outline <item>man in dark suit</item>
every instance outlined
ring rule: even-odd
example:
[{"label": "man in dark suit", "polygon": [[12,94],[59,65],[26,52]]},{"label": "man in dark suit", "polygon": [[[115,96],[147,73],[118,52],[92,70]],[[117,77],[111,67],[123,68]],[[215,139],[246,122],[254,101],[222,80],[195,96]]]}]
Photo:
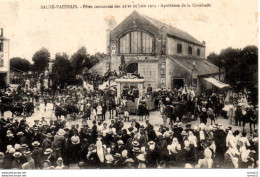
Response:
[{"label": "man in dark suit", "polygon": [[34,150],[32,152],[32,158],[34,159],[35,163],[35,169],[40,169],[42,168],[43,156],[43,150],[40,146],[40,143],[37,141],[36,141],[32,143],[32,145],[34,148]]}]

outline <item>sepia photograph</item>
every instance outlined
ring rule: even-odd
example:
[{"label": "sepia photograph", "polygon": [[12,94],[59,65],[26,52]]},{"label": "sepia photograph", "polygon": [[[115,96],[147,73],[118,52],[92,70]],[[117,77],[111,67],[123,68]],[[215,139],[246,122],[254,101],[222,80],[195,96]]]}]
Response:
[{"label": "sepia photograph", "polygon": [[0,1],[0,88],[0,170],[37,170],[128,169],[258,169],[258,14],[257,0],[196,0],[192,2],[187,0],[163,1],[150,0],[126,1],[111,0],[103,1],[74,1],[48,0],[31,1],[27,0],[15,1]]}]

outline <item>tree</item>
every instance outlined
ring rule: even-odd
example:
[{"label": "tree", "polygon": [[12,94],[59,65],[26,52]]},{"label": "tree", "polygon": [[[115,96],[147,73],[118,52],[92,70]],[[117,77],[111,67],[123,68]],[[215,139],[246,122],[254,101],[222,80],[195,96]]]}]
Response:
[{"label": "tree", "polygon": [[[257,92],[258,78],[257,74],[258,72],[258,48],[255,46],[246,46],[243,50],[239,49],[227,48],[222,50],[219,55],[215,53],[212,53],[206,58],[210,61],[219,67],[224,68],[225,70],[225,81],[229,83],[235,90],[239,91],[243,91],[244,89],[245,88],[255,95],[252,97],[257,98]],[[257,99],[252,101],[257,103]]]},{"label": "tree", "polygon": [[45,48],[42,48],[33,55],[32,59],[34,63],[34,68],[37,73],[38,74],[39,74],[45,71],[46,67],[48,67],[48,66],[50,59],[50,55],[49,51]]},{"label": "tree", "polygon": [[85,47],[81,47],[77,52],[72,55],[71,60],[71,64],[76,74],[80,74],[84,66],[83,65],[84,62],[90,59],[90,55],[86,53],[88,52],[87,51]]},{"label": "tree", "polygon": [[99,52],[94,55],[92,55],[88,54],[86,49],[85,47],[81,47],[77,52],[72,55],[71,59],[71,63],[74,70],[76,74],[81,74],[83,68],[85,68],[85,67],[89,69],[95,65],[95,64],[99,62],[100,59],[104,58],[105,54]]},{"label": "tree", "polygon": [[53,82],[54,87],[58,85],[62,86],[60,87],[62,88],[67,84],[69,84],[70,80],[74,78],[76,78],[75,77],[72,66],[69,59],[69,56],[65,53],[59,54],[61,53],[57,53],[55,56],[54,64],[53,67],[53,71],[51,74],[51,78]]},{"label": "tree", "polygon": [[10,66],[12,69],[24,72],[27,72],[31,70],[31,65],[29,61],[25,59],[23,59],[19,57],[13,57],[15,58],[11,58],[10,61]]}]

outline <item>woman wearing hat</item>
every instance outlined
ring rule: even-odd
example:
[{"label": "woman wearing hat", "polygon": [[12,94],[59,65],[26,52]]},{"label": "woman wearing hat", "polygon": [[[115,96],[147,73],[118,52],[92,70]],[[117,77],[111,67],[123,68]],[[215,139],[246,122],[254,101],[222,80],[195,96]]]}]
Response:
[{"label": "woman wearing hat", "polygon": [[65,167],[63,164],[63,160],[60,156],[57,160],[57,165],[55,169],[64,169]]},{"label": "woman wearing hat", "polygon": [[200,159],[198,162],[198,163],[197,167],[200,168],[212,168],[214,167],[214,163],[212,159],[212,151],[208,148],[207,147],[204,151],[204,159]]},{"label": "woman wearing hat", "polygon": [[41,169],[50,169],[50,161],[49,160],[45,160],[43,163],[43,168]]},{"label": "woman wearing hat", "polygon": [[146,154],[147,168],[156,168],[157,166],[157,159],[159,159],[159,154],[157,149],[156,146],[155,142],[151,141],[149,142],[148,143],[148,149]]}]

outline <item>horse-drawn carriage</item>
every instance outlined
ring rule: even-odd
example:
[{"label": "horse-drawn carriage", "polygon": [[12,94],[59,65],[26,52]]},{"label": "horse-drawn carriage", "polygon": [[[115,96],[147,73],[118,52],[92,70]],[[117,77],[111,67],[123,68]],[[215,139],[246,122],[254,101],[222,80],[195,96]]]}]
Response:
[{"label": "horse-drawn carriage", "polygon": [[62,116],[64,116],[66,119],[68,114],[69,115],[74,118],[72,119],[75,120],[76,120],[76,116],[79,112],[79,110],[76,104],[68,103],[63,103],[65,104],[55,105],[55,116],[58,118]]},{"label": "horse-drawn carriage", "polygon": [[23,115],[27,116],[27,117],[32,115],[34,112],[34,106],[32,102],[30,102],[28,98],[23,98],[22,100],[16,101],[11,97],[3,96],[5,97],[1,97],[1,105],[4,112],[9,111],[13,112],[12,113],[12,117],[14,115],[19,116],[23,114]]}]

